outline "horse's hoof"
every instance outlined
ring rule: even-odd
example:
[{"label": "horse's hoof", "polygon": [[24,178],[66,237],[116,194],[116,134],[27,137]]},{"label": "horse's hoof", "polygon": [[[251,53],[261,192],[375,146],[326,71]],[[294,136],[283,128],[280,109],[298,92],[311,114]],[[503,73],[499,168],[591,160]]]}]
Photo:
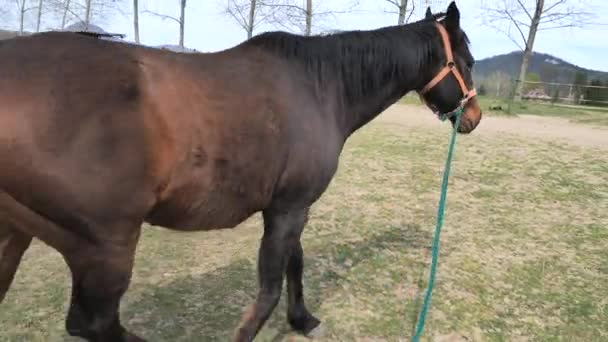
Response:
[{"label": "horse's hoof", "polygon": [[128,342],[147,342],[146,340],[136,335],[129,332],[126,332],[125,341]]},{"label": "horse's hoof", "polygon": [[325,329],[324,329],[322,324],[319,323],[317,326],[307,333],[306,332],[305,336],[312,339],[319,339],[324,337],[325,335]]},{"label": "horse's hoof", "polygon": [[291,315],[289,318],[289,322],[293,330],[298,332],[303,335],[309,337],[313,336],[319,333],[321,322],[307,311],[303,311],[303,314],[298,315],[297,318]]}]

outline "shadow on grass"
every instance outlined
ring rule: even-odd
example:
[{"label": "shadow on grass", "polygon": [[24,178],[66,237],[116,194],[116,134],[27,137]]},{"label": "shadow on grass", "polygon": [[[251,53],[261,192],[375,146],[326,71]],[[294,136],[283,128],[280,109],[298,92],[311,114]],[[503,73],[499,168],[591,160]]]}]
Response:
[{"label": "shadow on grass", "polygon": [[[170,282],[143,292],[123,310],[123,320],[128,328],[152,341],[188,341],[193,340],[216,341],[225,341],[230,340],[246,306],[253,302],[257,291],[256,261],[252,255],[252,260],[238,260],[226,267],[217,269],[212,272],[178,278]],[[415,224],[399,228],[389,228],[362,241],[351,242],[331,241],[323,241],[316,243],[305,251],[305,296],[309,310],[316,316],[324,299],[334,292],[340,290],[342,284],[349,281],[333,269],[351,269],[373,257],[380,250],[389,250],[396,253],[409,249],[424,250],[426,255],[430,241],[430,232],[420,230]],[[285,286],[281,301],[256,340],[261,341],[280,341],[291,332],[286,320]],[[419,280],[414,286],[418,287],[418,299],[422,296],[423,277],[427,258],[410,271]],[[408,306],[413,312],[407,313],[416,318],[420,304],[418,300]],[[333,264],[331,268],[325,267],[329,263]]]}]

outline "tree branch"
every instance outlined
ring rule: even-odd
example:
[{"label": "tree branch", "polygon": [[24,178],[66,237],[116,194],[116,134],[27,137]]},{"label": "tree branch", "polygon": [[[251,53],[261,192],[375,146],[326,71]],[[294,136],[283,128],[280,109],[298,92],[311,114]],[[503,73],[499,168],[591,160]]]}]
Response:
[{"label": "tree branch", "polygon": [[142,14],[148,14],[161,18],[162,20],[166,20],[167,19],[172,20],[178,23],[179,24],[181,24],[181,21],[178,19],[172,16],[166,15],[161,14],[147,10],[142,11]]},{"label": "tree branch", "polygon": [[342,13],[352,12],[353,7],[356,6],[357,1],[348,1],[348,8],[344,9],[335,9],[327,8],[322,0],[314,0],[313,10],[312,13],[307,13],[306,4],[302,5],[303,1],[299,0],[268,0],[265,6],[267,10],[265,17],[265,21],[270,21],[283,28],[289,30],[307,31],[306,23],[308,17],[314,23],[313,27],[319,27],[329,18]]},{"label": "tree branch", "polygon": [[384,0],[387,2],[399,8],[400,6],[398,2],[397,1],[399,0]]},{"label": "tree branch", "polygon": [[408,23],[411,18],[411,17],[415,11],[416,7],[415,5],[415,1],[412,1],[412,8],[409,15],[408,16],[405,22]]},{"label": "tree branch", "polygon": [[509,11],[505,11],[505,13],[509,18],[515,26],[519,32],[523,41],[524,41],[524,44],[527,45],[527,39],[524,34],[517,22],[514,18]]},{"label": "tree branch", "polygon": [[594,15],[588,12],[564,12],[562,13],[554,13],[546,15],[542,17],[540,23],[542,24],[558,22],[560,23],[569,22],[568,24],[572,26],[581,26],[587,24],[589,19]]},{"label": "tree branch", "polygon": [[522,2],[521,0],[517,0],[517,1],[522,9],[523,9],[525,13],[528,17],[531,21],[532,20],[532,16],[525,6]]},{"label": "tree branch", "polygon": [[[518,42],[513,38],[509,32],[505,31],[501,28],[499,26],[491,25],[489,25],[498,31],[506,35],[508,39],[512,41],[520,50],[524,51],[525,49],[525,48],[521,46],[519,42]],[[525,44],[525,41],[524,42]]]},{"label": "tree branch", "polygon": [[539,27],[538,30],[539,31],[549,30],[563,28],[567,28],[576,27],[576,25],[572,24],[568,24],[564,25],[560,25],[547,27]]},{"label": "tree branch", "polygon": [[568,0],[559,0],[554,3],[554,4],[550,6],[545,9],[543,9],[542,14],[548,13],[555,8],[560,5],[565,3]]},{"label": "tree branch", "polygon": [[243,17],[241,12],[232,10],[233,9],[227,9],[225,12],[231,16],[243,29],[247,31],[248,29],[247,24],[247,20]]},{"label": "tree branch", "polygon": [[[272,13],[270,12],[266,13],[262,13],[261,16],[262,17],[257,18],[256,22],[254,26],[256,26],[263,23],[268,22],[272,17]],[[256,15],[257,17],[257,14]]]},{"label": "tree branch", "polygon": [[303,13],[306,13],[306,9],[297,5],[289,4],[274,4],[270,6],[274,8],[290,9],[299,11]]},{"label": "tree branch", "polygon": [[[512,41],[522,39],[523,44],[528,45],[528,34],[533,22],[537,21],[538,25],[538,30],[549,30],[572,27],[582,27],[586,25],[592,25],[591,19],[594,15],[591,11],[578,4],[576,0],[545,0],[544,8],[541,8],[541,2],[538,0],[504,0],[495,4],[484,6],[484,24],[504,34]],[[515,27],[519,35],[518,39],[514,39],[514,31],[499,22],[508,22]],[[528,8],[534,5],[534,11]],[[521,48],[521,43],[516,45]]]}]

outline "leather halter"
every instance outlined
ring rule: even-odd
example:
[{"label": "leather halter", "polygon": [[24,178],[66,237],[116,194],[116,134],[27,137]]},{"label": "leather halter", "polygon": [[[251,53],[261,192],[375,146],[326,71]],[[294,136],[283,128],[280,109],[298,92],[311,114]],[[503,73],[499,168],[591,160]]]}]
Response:
[{"label": "leather halter", "polygon": [[438,30],[442,38],[443,43],[447,59],[446,64],[440,71],[423,89],[418,92],[421,96],[421,97],[427,93],[444,79],[448,74],[452,73],[456,79],[463,93],[463,97],[458,107],[449,113],[441,115],[447,118],[450,114],[463,109],[465,105],[472,97],[477,96],[475,87],[469,91],[460,72],[456,66],[453,56],[450,40],[446,29],[439,23],[435,23]]}]

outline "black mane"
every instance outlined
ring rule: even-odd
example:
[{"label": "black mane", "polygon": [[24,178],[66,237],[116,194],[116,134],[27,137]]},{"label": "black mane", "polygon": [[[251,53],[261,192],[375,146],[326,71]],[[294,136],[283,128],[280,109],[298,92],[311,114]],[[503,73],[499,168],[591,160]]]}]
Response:
[{"label": "black mane", "polygon": [[434,48],[441,48],[432,43],[438,32],[429,25],[445,15],[444,12],[422,20],[401,26],[393,26],[367,31],[345,31],[323,35],[305,36],[283,32],[267,32],[254,37],[243,44],[250,46],[261,47],[274,53],[285,59],[299,62],[316,81],[319,89],[328,83],[341,81],[346,101],[350,102],[367,94],[394,79],[406,80],[417,74],[428,65]]}]

